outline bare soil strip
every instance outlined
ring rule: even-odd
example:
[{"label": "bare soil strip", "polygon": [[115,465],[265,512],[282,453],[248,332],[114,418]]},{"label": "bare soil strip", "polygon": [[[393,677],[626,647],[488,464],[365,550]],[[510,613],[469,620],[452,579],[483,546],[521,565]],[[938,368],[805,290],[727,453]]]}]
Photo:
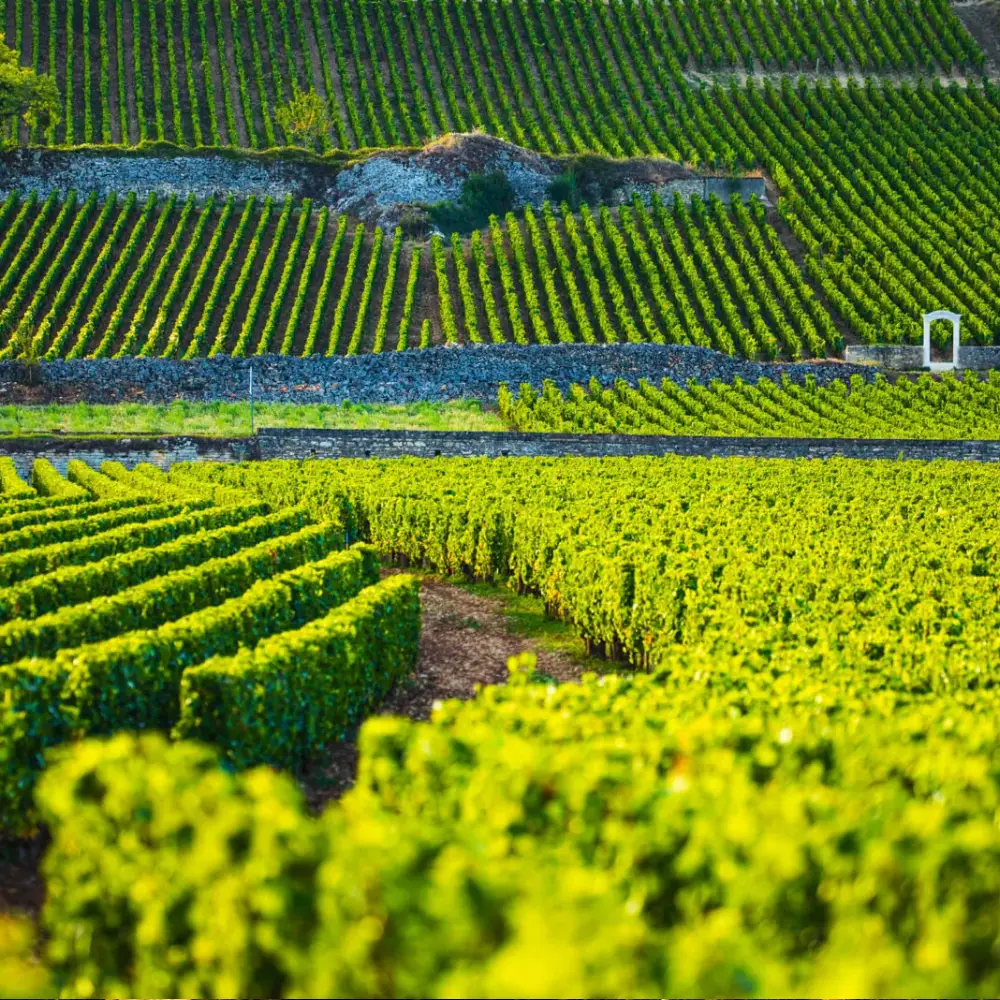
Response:
[{"label": "bare soil strip", "polygon": [[[473,595],[458,587],[427,578],[421,585],[422,625],[420,660],[412,677],[395,688],[374,714],[402,716],[418,720],[429,719],[435,701],[453,698],[471,699],[477,685],[500,684],[507,682],[507,658],[526,651],[536,653],[539,672],[559,681],[578,680],[585,669],[570,656],[539,649],[534,640],[512,632],[501,600]],[[338,798],[354,784],[358,757],[356,741],[354,736],[334,746],[302,781],[311,807],[317,809]]]}]

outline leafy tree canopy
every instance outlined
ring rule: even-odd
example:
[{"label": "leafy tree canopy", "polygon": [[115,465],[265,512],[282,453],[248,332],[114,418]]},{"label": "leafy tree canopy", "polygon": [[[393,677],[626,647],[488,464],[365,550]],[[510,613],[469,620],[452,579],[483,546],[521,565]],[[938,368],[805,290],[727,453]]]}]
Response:
[{"label": "leafy tree canopy", "polygon": [[297,91],[289,103],[277,109],[276,118],[279,125],[286,134],[298,141],[318,141],[329,131],[330,123],[326,103],[320,95],[311,89],[310,91]]},{"label": "leafy tree canopy", "polygon": [[22,117],[29,125],[46,128],[58,122],[60,101],[58,88],[53,76],[37,74],[31,68],[20,65],[18,54],[4,44],[4,36],[0,33],[0,117]]}]

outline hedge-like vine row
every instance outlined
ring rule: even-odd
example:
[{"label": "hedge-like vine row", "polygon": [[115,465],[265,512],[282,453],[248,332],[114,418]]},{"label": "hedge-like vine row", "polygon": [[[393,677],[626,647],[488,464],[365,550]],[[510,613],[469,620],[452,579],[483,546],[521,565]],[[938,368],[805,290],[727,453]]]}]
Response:
[{"label": "hedge-like vine row", "polygon": [[295,768],[315,757],[318,751],[344,737],[349,728],[367,715],[397,682],[411,673],[418,659],[420,631],[419,584],[413,577],[399,575],[373,585],[341,604],[347,594],[331,593],[335,611],[294,631],[283,631],[234,656],[215,658],[185,671],[181,680],[181,717],[174,731],[176,737],[214,743],[234,766],[243,768],[263,763],[276,767]]},{"label": "hedge-like vine row", "polygon": [[[29,833],[37,819],[30,800],[44,750],[78,735],[127,729],[168,728],[180,718],[180,680],[185,669],[211,657],[230,655],[284,629],[295,629],[378,580],[378,563],[371,548],[358,545],[346,552],[330,551],[337,546],[338,528],[317,526],[276,541],[274,550],[261,561],[257,549],[212,565],[228,574],[228,597],[219,603],[179,606],[160,623],[150,620],[147,627],[75,649],[60,651],[48,660],[26,660],[0,668],[0,686],[14,711],[0,718],[0,726],[9,752],[0,771],[0,799],[4,804],[0,826],[5,835]],[[217,594],[225,593],[217,582]]]}]

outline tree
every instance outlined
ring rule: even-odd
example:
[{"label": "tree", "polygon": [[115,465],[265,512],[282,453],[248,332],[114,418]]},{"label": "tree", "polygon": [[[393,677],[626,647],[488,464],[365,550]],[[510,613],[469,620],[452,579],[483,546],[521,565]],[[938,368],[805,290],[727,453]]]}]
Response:
[{"label": "tree", "polygon": [[330,124],[326,103],[314,89],[307,91],[296,91],[291,101],[286,105],[279,107],[276,112],[276,119],[283,132],[299,141],[312,142],[321,140],[329,132]]},{"label": "tree", "polygon": [[22,321],[13,334],[10,341],[10,354],[23,365],[22,370],[27,379],[29,386],[34,384],[40,360],[38,346],[33,328],[27,322]]},{"label": "tree", "polygon": [[60,105],[60,95],[53,76],[37,74],[31,68],[20,65],[18,54],[4,44],[4,36],[0,32],[0,118],[21,117],[32,127],[50,128],[59,121],[58,109]]}]

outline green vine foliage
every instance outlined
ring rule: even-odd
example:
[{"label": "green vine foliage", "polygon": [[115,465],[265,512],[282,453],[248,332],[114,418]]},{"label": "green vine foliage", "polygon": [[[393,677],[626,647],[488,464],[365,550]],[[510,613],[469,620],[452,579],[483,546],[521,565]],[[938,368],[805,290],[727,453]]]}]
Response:
[{"label": "green vine foliage", "polygon": [[[643,459],[602,461],[301,462],[173,468],[172,483],[225,485],[269,502],[332,512],[388,559],[498,581],[539,596],[619,667],[561,686],[536,673],[530,657],[513,660],[508,683],[437,706],[429,723],[377,717],[361,727],[358,785],[319,819],[309,816],[293,783],[267,769],[234,775],[202,746],[129,736],[77,745],[45,777],[38,801],[56,839],[46,864],[52,885],[46,919],[53,971],[67,992],[191,995],[513,995],[640,996],[767,995],[993,995],[1000,985],[992,950],[1000,876],[1000,837],[996,829],[997,707],[991,667],[998,613],[994,532],[988,516],[998,472],[990,466],[798,461]],[[262,729],[246,702],[254,671],[280,659],[290,706],[303,704],[311,679],[297,676],[294,633],[203,668],[216,685],[232,677],[233,718]],[[294,746],[291,728],[281,725],[277,753]],[[319,642],[328,618],[299,633]]]}]

